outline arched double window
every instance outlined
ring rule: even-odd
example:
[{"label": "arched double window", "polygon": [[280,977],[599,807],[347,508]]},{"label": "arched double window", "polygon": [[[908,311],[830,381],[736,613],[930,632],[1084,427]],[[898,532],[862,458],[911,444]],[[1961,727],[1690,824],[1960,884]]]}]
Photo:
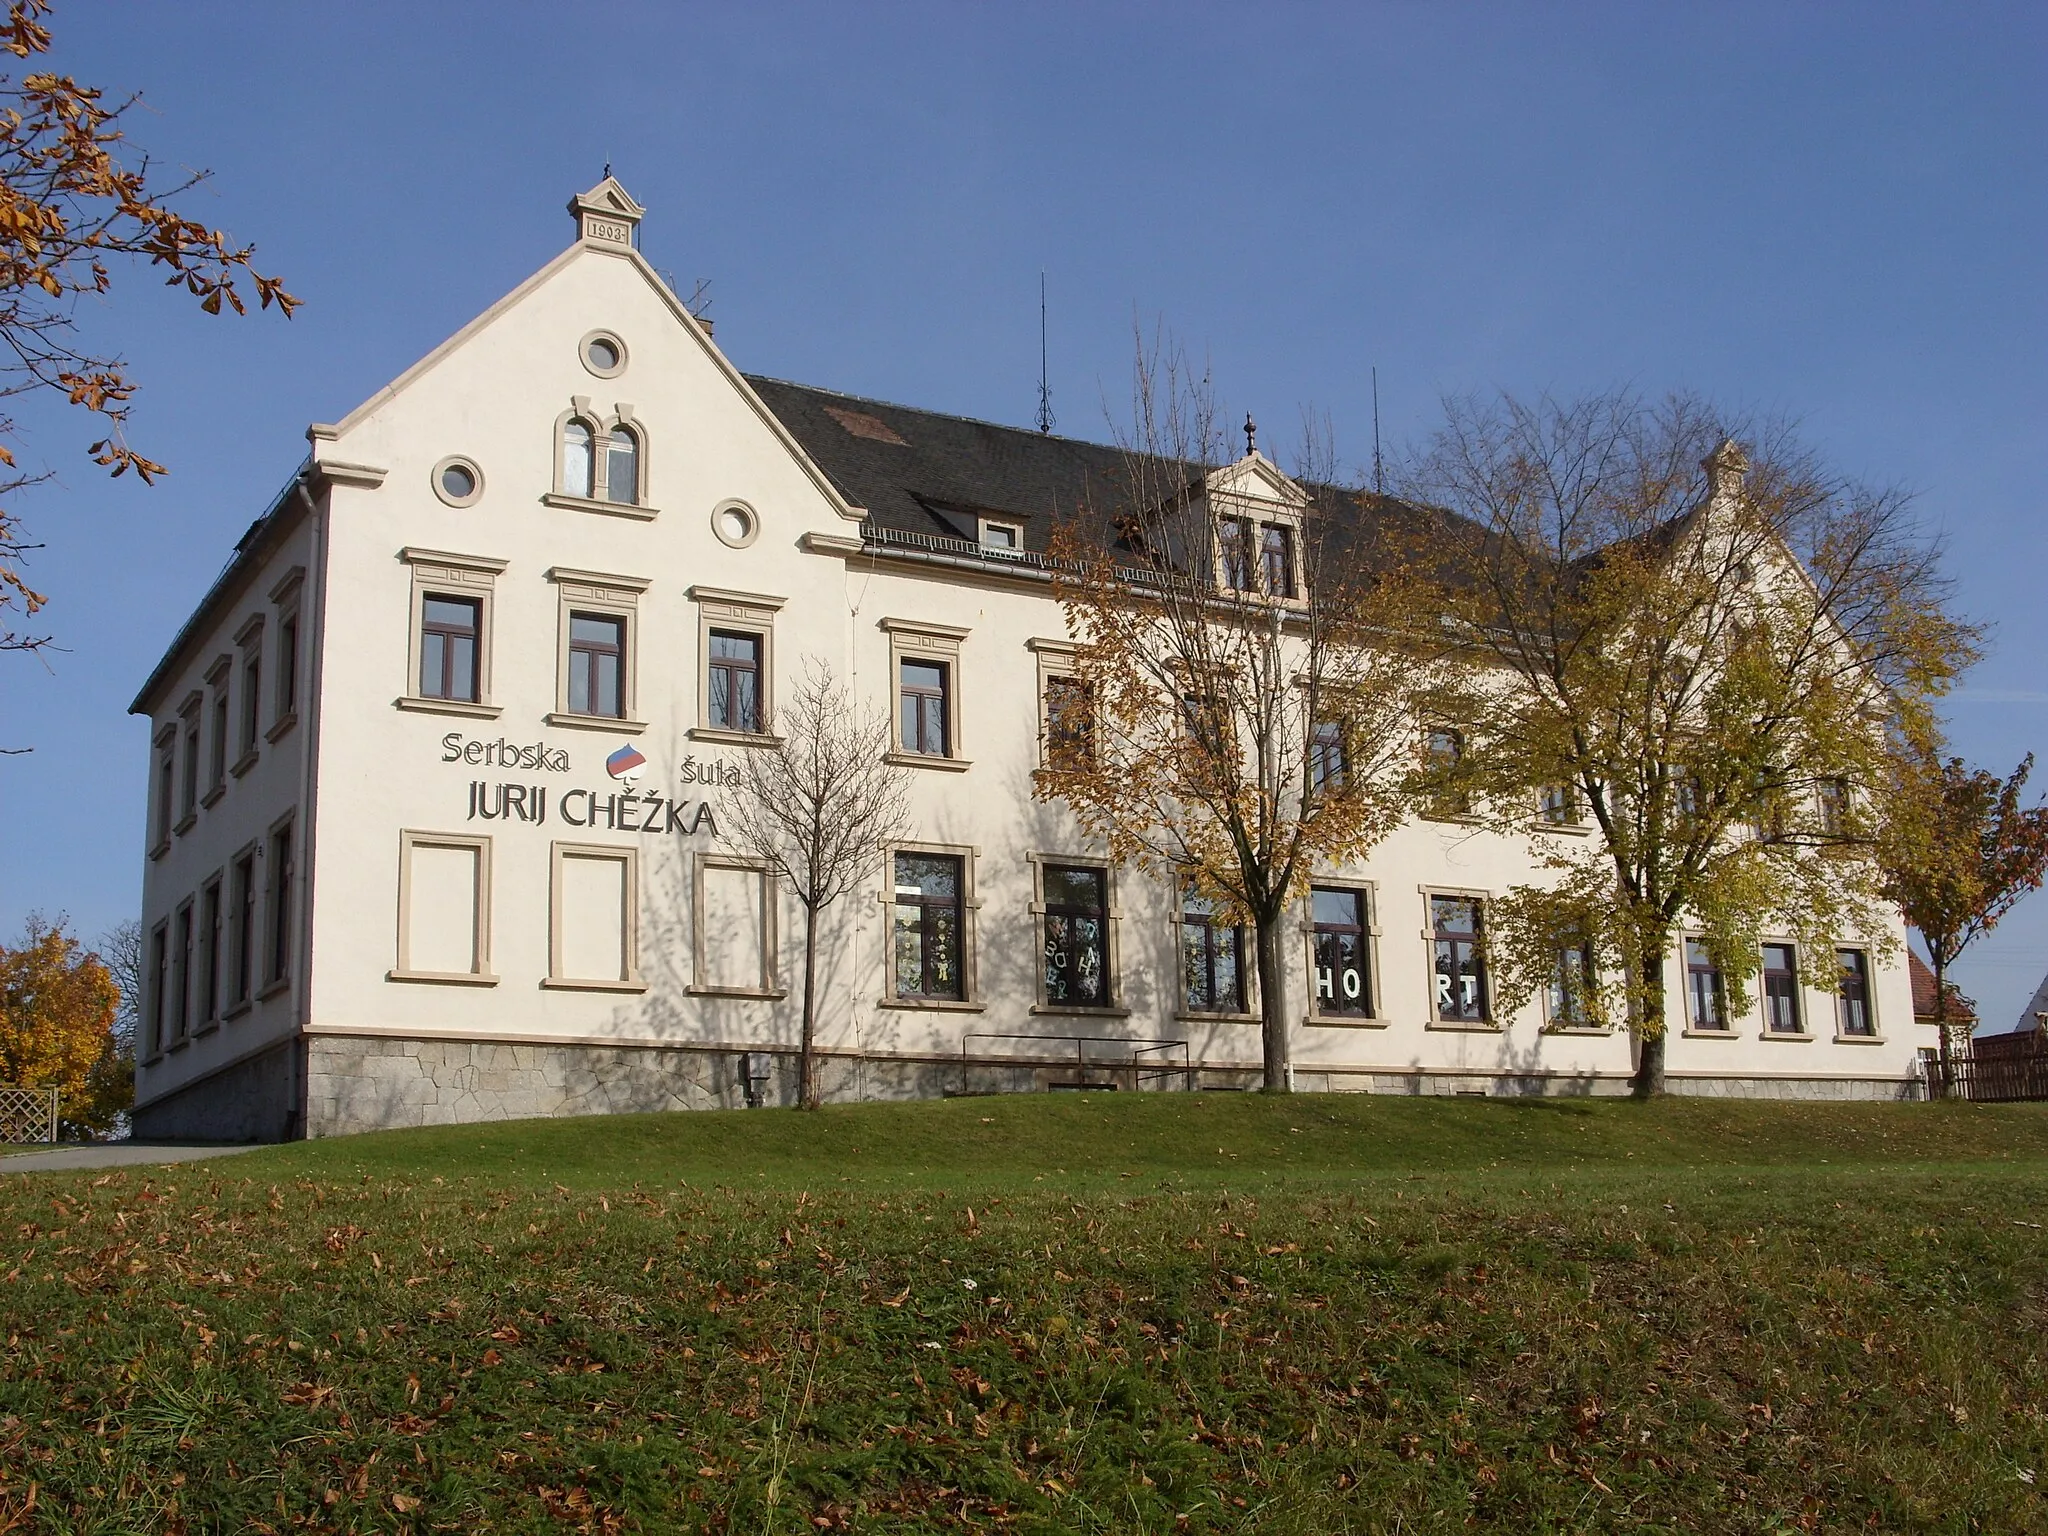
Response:
[{"label": "arched double window", "polygon": [[638,428],[621,421],[600,432],[585,418],[572,415],[563,419],[560,449],[561,494],[586,499],[601,499],[625,505],[639,505],[641,498],[642,444]]}]

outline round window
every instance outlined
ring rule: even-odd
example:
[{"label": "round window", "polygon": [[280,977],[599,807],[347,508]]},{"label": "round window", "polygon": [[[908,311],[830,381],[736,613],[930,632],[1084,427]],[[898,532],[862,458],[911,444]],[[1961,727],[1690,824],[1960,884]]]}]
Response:
[{"label": "round window", "polygon": [[468,507],[479,499],[483,490],[483,475],[474,462],[460,455],[442,459],[434,468],[431,482],[436,495],[445,503],[454,507]]},{"label": "round window", "polygon": [[627,358],[625,345],[615,334],[605,331],[597,331],[587,334],[581,344],[581,355],[584,366],[594,375],[603,378],[612,378],[623,372]]},{"label": "round window", "polygon": [[734,548],[743,548],[752,543],[758,532],[758,521],[752,509],[740,504],[735,503],[722,506],[714,512],[712,520],[714,533],[722,543]]}]

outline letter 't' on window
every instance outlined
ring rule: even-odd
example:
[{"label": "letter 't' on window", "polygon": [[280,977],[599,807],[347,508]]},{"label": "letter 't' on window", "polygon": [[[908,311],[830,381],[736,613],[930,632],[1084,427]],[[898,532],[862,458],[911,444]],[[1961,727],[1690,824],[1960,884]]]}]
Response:
[{"label": "letter 't' on window", "polygon": [[1043,868],[1044,893],[1043,950],[1045,998],[1047,1004],[1086,1007],[1110,1006],[1104,870],[1097,868],[1047,864]]},{"label": "letter 't' on window", "polygon": [[761,732],[761,636],[751,633],[714,629],[709,632],[708,723],[715,728],[752,733]]},{"label": "letter 't' on window", "polygon": [[569,692],[568,704],[570,713],[624,718],[623,669],[625,654],[625,620],[620,617],[572,612],[570,623]]},{"label": "letter 't' on window", "polygon": [[947,663],[907,659],[900,661],[899,726],[902,751],[938,757],[950,756],[949,713],[950,668]]},{"label": "letter 't' on window", "polygon": [[593,434],[589,424],[579,419],[572,418],[564,424],[562,446],[562,489],[564,494],[588,498],[593,495]]},{"label": "letter 't' on window", "polygon": [[421,697],[476,702],[478,698],[478,649],[480,603],[475,599],[428,595],[422,601],[421,666],[419,685]]},{"label": "letter 't' on window", "polygon": [[1464,897],[1434,896],[1430,900],[1433,936],[1436,1015],[1441,1022],[1485,1022],[1490,1012],[1484,954],[1483,908],[1478,900]]},{"label": "letter 't' on window", "polygon": [[1365,892],[1353,889],[1313,887],[1310,895],[1313,930],[1313,1011],[1320,1016],[1371,1017],[1372,1010]]},{"label": "letter 't' on window", "polygon": [[964,999],[963,933],[963,864],[960,856],[900,853],[893,860],[892,946],[895,996],[911,1000]]}]

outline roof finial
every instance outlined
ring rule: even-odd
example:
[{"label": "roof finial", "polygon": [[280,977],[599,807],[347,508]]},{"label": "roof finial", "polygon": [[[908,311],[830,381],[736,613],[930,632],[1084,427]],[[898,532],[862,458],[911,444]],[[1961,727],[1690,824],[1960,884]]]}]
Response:
[{"label": "roof finial", "polygon": [[1251,415],[1248,412],[1243,429],[1245,434],[1247,446],[1247,457],[1254,455],[1256,451],[1256,425]]},{"label": "roof finial", "polygon": [[611,162],[608,161],[604,163],[602,179],[609,179],[612,175],[612,169]]}]

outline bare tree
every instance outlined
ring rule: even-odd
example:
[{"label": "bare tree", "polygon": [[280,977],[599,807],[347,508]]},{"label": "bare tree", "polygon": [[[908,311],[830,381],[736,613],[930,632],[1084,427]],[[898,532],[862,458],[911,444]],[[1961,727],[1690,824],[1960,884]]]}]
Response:
[{"label": "bare tree", "polygon": [[1918,536],[1904,497],[1828,474],[1783,428],[1730,426],[1708,403],[1682,396],[1651,404],[1624,392],[1571,401],[1448,401],[1445,424],[1404,469],[1403,492],[1475,537],[1446,538],[1442,616],[1473,665],[1441,707],[1458,718],[1458,750],[1440,755],[1437,786],[1503,830],[1524,831],[1540,813],[1539,852],[1552,872],[1497,901],[1491,947],[1500,964],[1502,1003],[1546,987],[1568,1012],[1597,1023],[1616,984],[1638,1047],[1637,1094],[1662,1093],[1668,1006],[1664,967],[1687,929],[1705,952],[1694,1010],[1710,1028],[1744,1008],[1766,926],[1829,958],[1851,934],[1876,951],[1889,947],[1893,916],[1872,847],[1900,753],[1933,737],[1932,701],[1974,654],[1976,632],[1947,613],[1935,548]]},{"label": "bare tree", "polygon": [[765,728],[781,737],[777,746],[750,754],[750,772],[732,803],[723,837],[735,850],[761,861],[787,885],[803,909],[805,926],[799,1100],[803,1108],[817,1108],[816,1053],[816,973],[821,913],[872,875],[883,846],[902,837],[907,829],[906,773],[885,760],[891,742],[887,717],[859,708],[825,662],[813,658]]},{"label": "bare tree", "polygon": [[114,1030],[117,1053],[126,1058],[133,1058],[138,1037],[145,977],[142,926],[138,920],[126,919],[116,924],[99,937],[95,947],[97,954],[112,976],[119,993]]},{"label": "bare tree", "polygon": [[1334,485],[1326,431],[1310,419],[1292,476],[1255,451],[1249,419],[1242,457],[1226,441],[1210,386],[1175,345],[1138,340],[1130,426],[1118,429],[1123,478],[1054,539],[1057,594],[1076,648],[1072,684],[1049,728],[1035,793],[1062,802],[1119,857],[1178,883],[1249,925],[1255,938],[1264,1089],[1283,1093],[1292,1085],[1283,919],[1316,866],[1359,860],[1404,818],[1414,755],[1415,701],[1430,667],[1401,637],[1414,629],[1413,583],[1398,569],[1366,562],[1362,532],[1387,505]]}]

